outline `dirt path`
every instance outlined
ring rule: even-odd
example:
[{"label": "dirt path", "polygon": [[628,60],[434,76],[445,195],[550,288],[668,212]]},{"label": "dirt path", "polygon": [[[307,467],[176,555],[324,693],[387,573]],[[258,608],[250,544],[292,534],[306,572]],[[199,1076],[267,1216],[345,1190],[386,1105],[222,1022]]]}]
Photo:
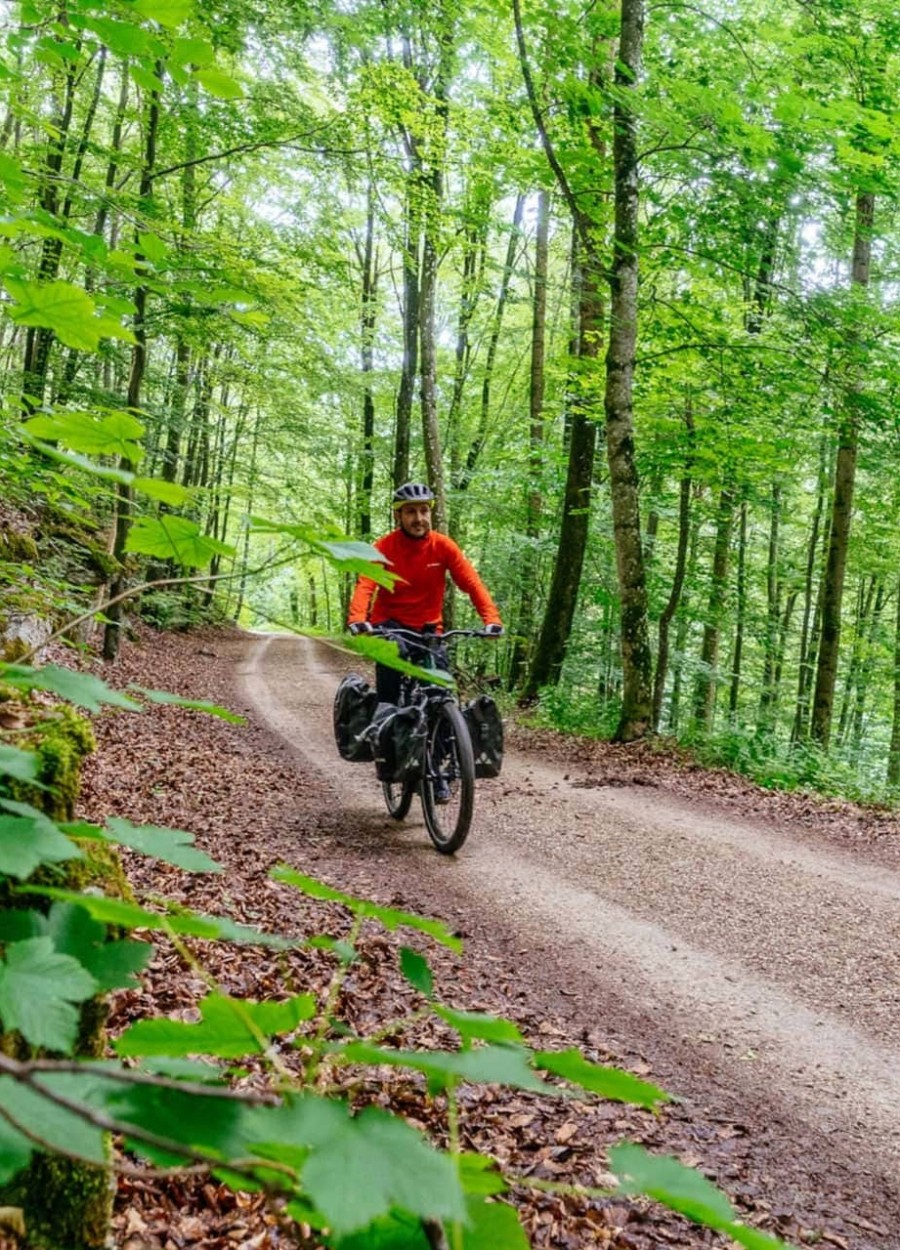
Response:
[{"label": "dirt path", "polygon": [[331,736],[331,703],[342,660],[324,648],[293,638],[265,638],[252,645],[240,679],[242,694],[266,723],[331,787],[330,827],[340,822],[342,867],[358,882],[392,893],[418,909],[452,917],[475,948],[515,961],[521,971],[522,997],[569,1020],[575,1036],[600,1029],[626,1058],[645,1057],[655,1076],[709,1122],[740,1121],[753,1133],[759,1183],[771,1183],[776,1201],[824,1213],[845,1231],[831,1244],[885,1248],[900,1246],[900,877],[893,851],[866,850],[736,819],[734,814],[689,802],[662,789],[589,787],[582,772],[520,753],[508,756],[501,780],[479,784],[474,831],[460,856],[449,861],[431,850],[417,807],[402,827],[384,813],[371,769],[338,761]]}]

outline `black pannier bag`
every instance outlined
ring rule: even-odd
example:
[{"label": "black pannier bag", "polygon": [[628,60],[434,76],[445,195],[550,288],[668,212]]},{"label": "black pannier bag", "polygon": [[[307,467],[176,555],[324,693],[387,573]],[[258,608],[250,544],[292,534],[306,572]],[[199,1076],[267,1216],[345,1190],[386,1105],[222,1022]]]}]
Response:
[{"label": "black pannier bag", "polygon": [[344,759],[353,762],[371,762],[374,758],[373,744],[367,732],[375,714],[378,701],[376,691],[368,685],[362,677],[351,673],[341,681],[335,696],[333,711],[334,734],[338,751]]},{"label": "black pannier bag", "polygon": [[376,775],[380,781],[401,784],[419,779],[423,771],[427,728],[425,716],[421,706],[412,706],[399,708],[387,703],[378,705],[373,721],[367,732],[367,736],[372,744],[376,766]]},{"label": "black pannier bag", "polygon": [[489,695],[481,695],[471,700],[463,709],[472,742],[476,778],[493,778],[499,776],[502,766],[504,743],[504,733],[502,720],[496,703]]}]

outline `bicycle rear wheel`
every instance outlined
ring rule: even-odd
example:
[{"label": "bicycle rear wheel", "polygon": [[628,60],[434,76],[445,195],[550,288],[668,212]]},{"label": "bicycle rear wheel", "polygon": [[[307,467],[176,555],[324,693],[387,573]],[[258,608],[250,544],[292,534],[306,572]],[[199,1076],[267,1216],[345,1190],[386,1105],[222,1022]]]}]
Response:
[{"label": "bicycle rear wheel", "polygon": [[398,821],[404,819],[408,813],[417,787],[417,782],[413,780],[402,782],[382,782],[383,795],[389,815]]},{"label": "bicycle rear wheel", "polygon": [[440,708],[429,731],[425,774],[421,783],[421,794],[425,823],[434,846],[442,854],[452,854],[462,846],[468,834],[473,814],[475,779],[473,752],[468,730],[462,712],[455,703],[446,702]]}]

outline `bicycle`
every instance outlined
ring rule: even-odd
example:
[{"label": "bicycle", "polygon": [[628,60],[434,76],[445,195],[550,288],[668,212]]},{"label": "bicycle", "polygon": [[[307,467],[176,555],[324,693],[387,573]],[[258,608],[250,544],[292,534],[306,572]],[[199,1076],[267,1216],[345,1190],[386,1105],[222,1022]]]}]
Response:
[{"label": "bicycle", "polygon": [[[403,673],[401,677],[399,707],[420,705],[426,718],[426,745],[420,774],[401,783],[382,781],[383,795],[389,814],[398,821],[407,816],[416,792],[420,795],[426,828],[435,847],[441,854],[452,854],[464,844],[470,829],[474,809],[475,763],[468,726],[453,689]],[[444,645],[454,639],[491,636],[483,630],[453,630],[443,634],[422,634],[399,627],[375,629],[380,636],[401,643],[409,641],[413,648],[413,662],[424,668],[438,668]]]}]

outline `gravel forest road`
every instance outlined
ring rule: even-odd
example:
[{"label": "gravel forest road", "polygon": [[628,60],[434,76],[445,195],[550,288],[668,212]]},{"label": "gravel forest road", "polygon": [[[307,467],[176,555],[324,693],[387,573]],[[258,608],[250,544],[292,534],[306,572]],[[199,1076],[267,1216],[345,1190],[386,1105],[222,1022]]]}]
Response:
[{"label": "gravel forest road", "polygon": [[847,1234],[832,1244],[884,1249],[900,1246],[900,860],[894,847],[847,847],[813,833],[786,832],[656,787],[586,787],[576,768],[519,752],[508,753],[502,779],[479,784],[473,832],[457,858],[442,858],[431,849],[417,804],[403,826],[386,817],[372,770],[339,761],[330,731],[332,698],[346,659],[310,641],[278,636],[252,642],[242,676],[243,694],[270,728],[329,780],[347,833],[346,854],[375,888],[396,891],[423,912],[451,917],[462,933],[497,936],[497,948],[518,959],[523,983],[576,1028],[603,1030],[630,1055],[644,1057],[658,1079],[700,1115],[740,1119],[760,1138],[761,1170],[785,1199],[838,1215]]}]

